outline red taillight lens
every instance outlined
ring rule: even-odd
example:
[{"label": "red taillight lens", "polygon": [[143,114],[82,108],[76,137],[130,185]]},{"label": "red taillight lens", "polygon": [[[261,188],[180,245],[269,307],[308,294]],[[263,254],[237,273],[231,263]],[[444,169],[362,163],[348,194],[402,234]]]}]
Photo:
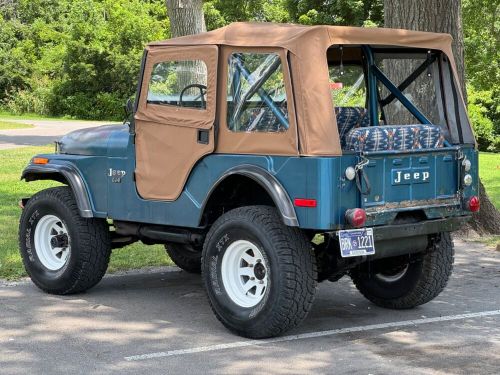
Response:
[{"label": "red taillight lens", "polygon": [[467,209],[472,212],[478,212],[480,208],[480,201],[478,197],[476,196],[472,196],[467,203]]},{"label": "red taillight lens", "polygon": [[364,225],[366,221],[366,213],[363,209],[357,208],[353,209],[350,209],[346,211],[346,219],[348,223],[354,227],[360,227]]},{"label": "red taillight lens", "polygon": [[294,199],[294,205],[298,207],[307,207],[312,208],[317,207],[317,203],[316,199],[311,199],[298,198]]}]

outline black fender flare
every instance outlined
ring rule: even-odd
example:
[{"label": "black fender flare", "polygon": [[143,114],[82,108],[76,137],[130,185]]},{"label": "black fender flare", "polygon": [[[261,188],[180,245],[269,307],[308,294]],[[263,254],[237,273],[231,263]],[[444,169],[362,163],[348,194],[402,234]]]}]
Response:
[{"label": "black fender flare", "polygon": [[244,164],[229,169],[223,173],[210,189],[201,207],[200,216],[200,222],[206,206],[209,201],[212,194],[223,181],[228,177],[232,175],[239,175],[247,177],[253,180],[261,186],[270,196],[278,210],[285,225],[294,227],[298,227],[299,224],[293,204],[291,199],[286,191],[279,181],[270,173],[264,168],[249,164]]},{"label": "black fender flare", "polygon": [[83,179],[75,166],[71,164],[30,164],[22,171],[21,180],[25,180],[26,182],[40,180],[53,180],[68,184],[72,190],[81,216],[85,218],[90,218],[94,216],[90,199]]}]

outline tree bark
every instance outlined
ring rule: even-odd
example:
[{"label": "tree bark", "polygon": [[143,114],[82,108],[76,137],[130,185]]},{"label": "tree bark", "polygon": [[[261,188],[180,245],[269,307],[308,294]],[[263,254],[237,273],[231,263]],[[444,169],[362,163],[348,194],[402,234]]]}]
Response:
[{"label": "tree bark", "polygon": [[[465,78],[464,51],[464,47],[461,10],[461,0],[384,0],[384,23],[385,27],[435,32],[448,33],[452,35],[453,39],[453,45],[452,45],[461,87],[464,98],[466,97]],[[481,204],[481,210],[478,214],[474,214],[470,227],[480,233],[485,233],[500,234],[500,214],[490,200],[485,191],[484,187],[480,181],[479,193]]]},{"label": "tree bark", "polygon": [[[201,33],[206,31],[206,27],[202,5],[202,0],[166,0],[167,13],[169,17],[171,37],[177,37]],[[177,86],[176,91],[179,93],[188,85],[195,83],[206,85],[207,72],[206,67],[202,62],[194,61],[179,62],[179,69],[177,72]],[[195,88],[187,89],[185,94],[194,96],[200,94],[199,89]]]},{"label": "tree bark", "polygon": [[396,28],[452,34],[453,42],[452,46],[455,58],[462,90],[465,96],[464,48],[461,9],[461,0],[384,0],[384,27]]},{"label": "tree bark", "polygon": [[167,11],[170,21],[170,25],[171,37],[177,37],[201,33],[206,31],[204,16],[202,6],[202,0],[166,0]]}]

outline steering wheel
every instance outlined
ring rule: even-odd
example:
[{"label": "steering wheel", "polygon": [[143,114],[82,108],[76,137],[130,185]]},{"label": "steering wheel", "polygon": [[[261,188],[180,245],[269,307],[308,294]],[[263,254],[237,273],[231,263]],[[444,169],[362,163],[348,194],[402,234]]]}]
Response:
[{"label": "steering wheel", "polygon": [[196,84],[190,84],[184,87],[181,92],[179,98],[179,105],[184,107],[183,102],[183,96],[186,91],[192,88],[198,88],[200,91],[200,95],[194,98],[194,102],[195,101],[201,98],[201,102],[202,108],[206,108],[206,105],[205,96],[207,92],[207,86],[206,86],[202,84],[198,84],[194,83]]}]

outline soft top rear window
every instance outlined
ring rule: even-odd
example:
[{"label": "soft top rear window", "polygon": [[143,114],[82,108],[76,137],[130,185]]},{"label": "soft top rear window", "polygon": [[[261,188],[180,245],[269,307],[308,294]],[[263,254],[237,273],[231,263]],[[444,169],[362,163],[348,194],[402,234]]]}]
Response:
[{"label": "soft top rear window", "polygon": [[439,125],[448,140],[455,144],[462,143],[473,143],[474,141],[461,99],[457,94],[457,87],[447,58],[441,51],[410,48],[363,46],[334,46],[329,49],[327,54],[330,76],[330,82],[334,107],[356,107],[367,112],[371,126],[382,125],[430,124]]}]

